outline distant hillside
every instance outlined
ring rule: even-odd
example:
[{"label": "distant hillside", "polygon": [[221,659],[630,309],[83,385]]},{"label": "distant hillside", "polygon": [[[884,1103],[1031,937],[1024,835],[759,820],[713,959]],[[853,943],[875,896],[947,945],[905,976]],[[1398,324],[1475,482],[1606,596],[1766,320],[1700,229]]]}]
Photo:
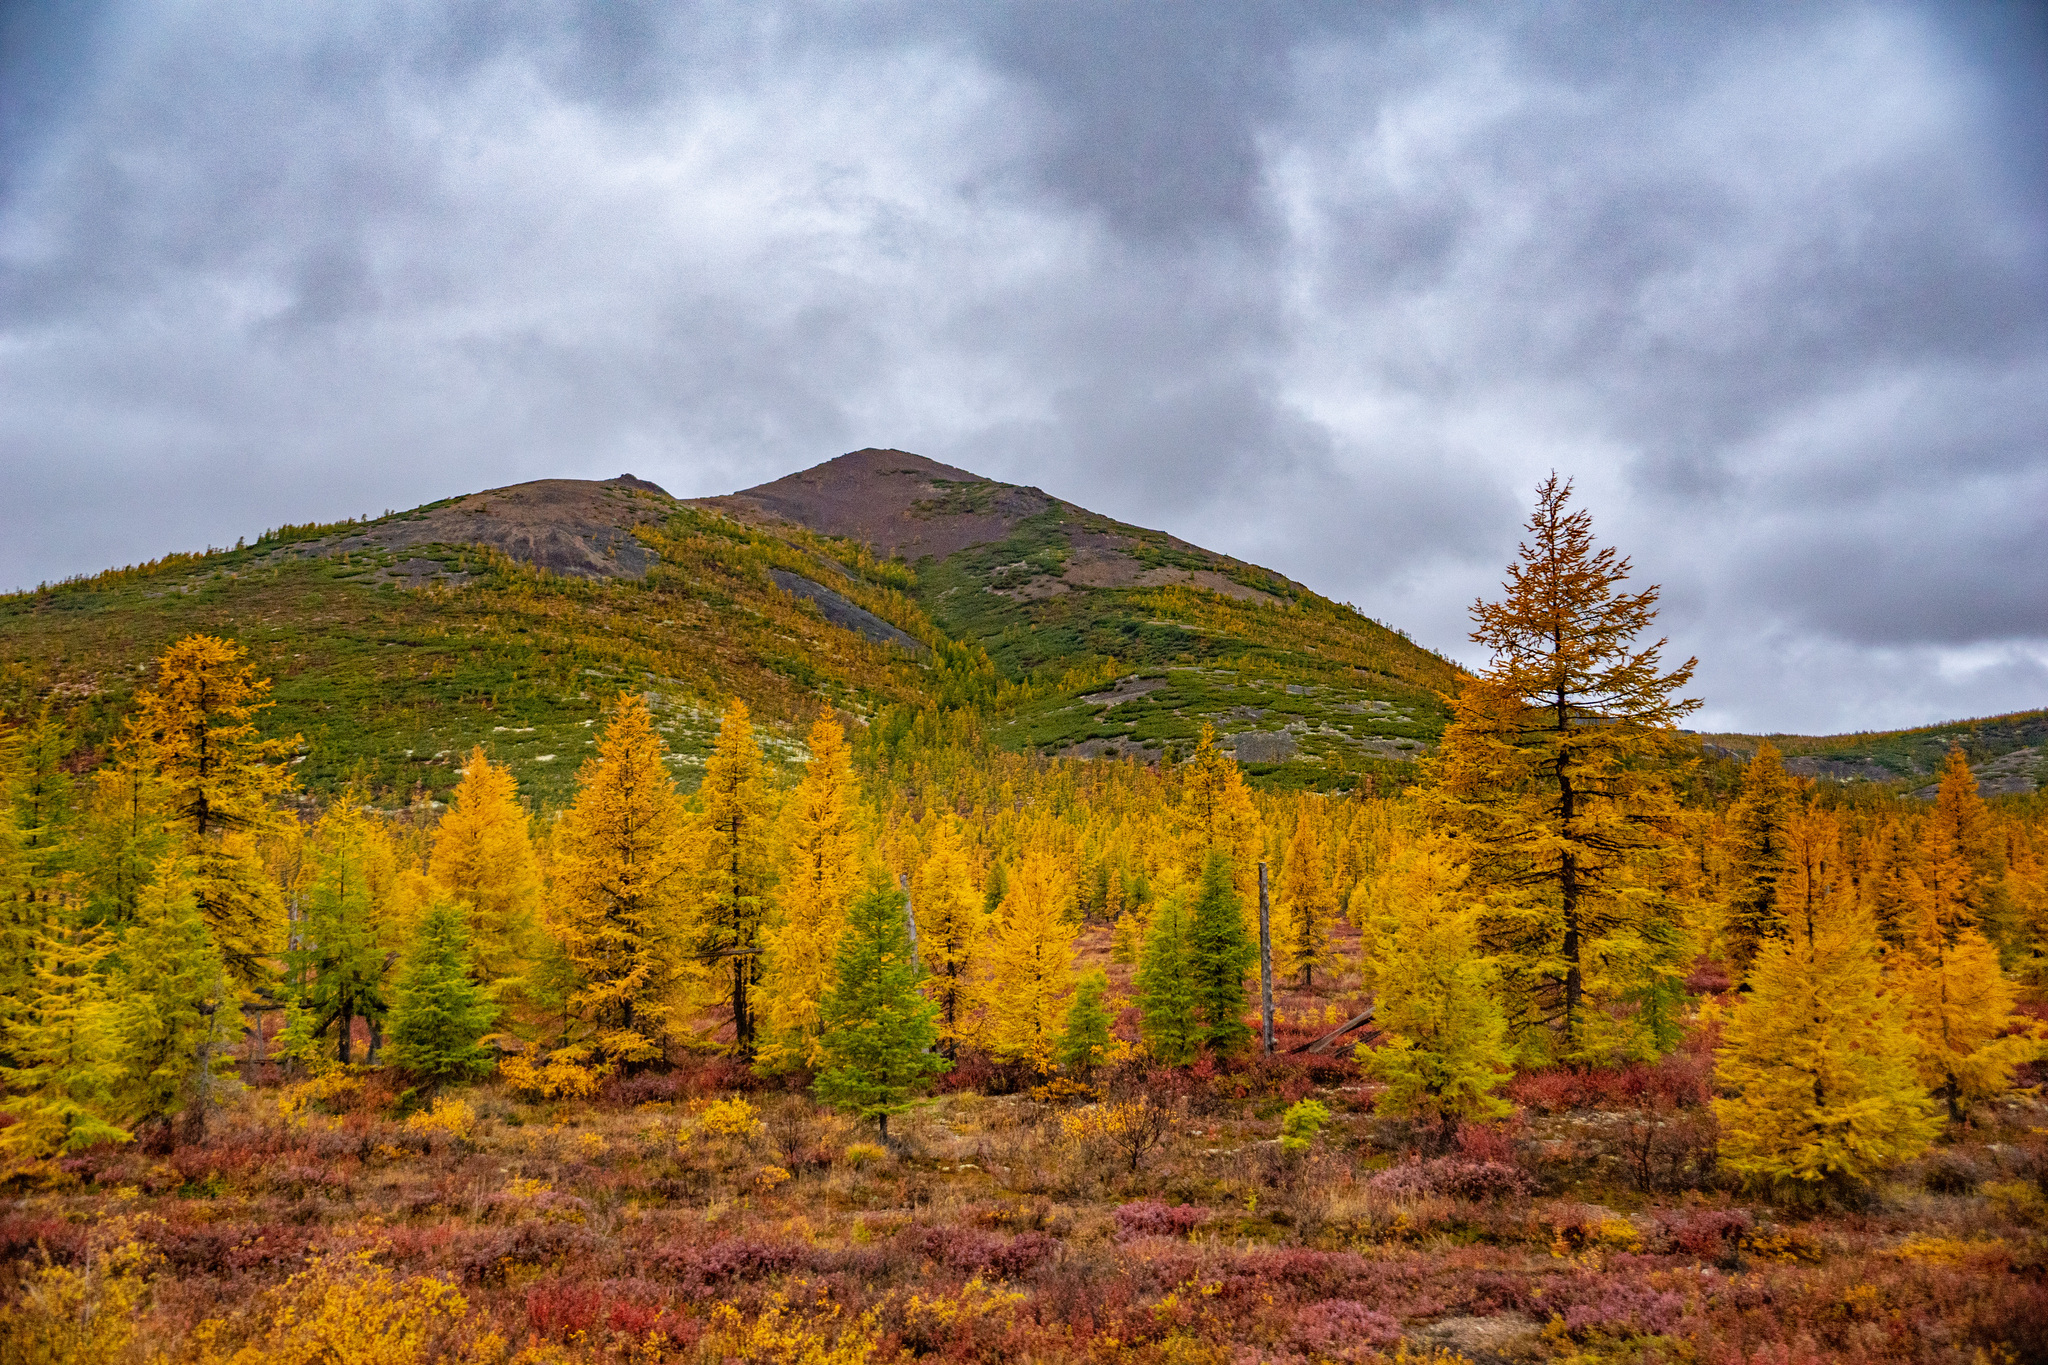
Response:
[{"label": "distant hillside", "polygon": [[1935,787],[1927,780],[1937,775],[1952,744],[1961,746],[1984,795],[2029,794],[2048,786],[2048,710],[2036,710],[1904,730],[1815,737],[1788,735],[1707,735],[1703,741],[1746,760],[1764,738],[1786,756],[1785,768],[1796,774],[1833,781],[1903,782],[1930,798]]},{"label": "distant hillside", "polygon": [[642,479],[546,480],[473,494],[366,521],[281,528],[230,550],[182,555],[0,599],[0,705],[16,717],[47,700],[68,716],[89,767],[160,649],[193,630],[235,637],[277,684],[272,729],[305,734],[304,786],[317,793],[355,777],[391,799],[446,793],[461,755],[478,742],[514,766],[526,790],[546,801],[565,795],[606,696],[628,686],[653,698],[684,776],[701,762],[725,697],[747,699],[773,752],[796,759],[800,728],[826,707],[858,719],[890,706],[977,699],[992,704],[998,742],[1059,753],[1161,756],[1189,746],[1202,723],[1213,723],[1259,780],[1345,786],[1363,772],[1403,773],[1443,727],[1439,690],[1455,685],[1454,668],[1393,631],[1272,572],[1020,487],[896,451],[866,450],[728,497],[682,502]]}]

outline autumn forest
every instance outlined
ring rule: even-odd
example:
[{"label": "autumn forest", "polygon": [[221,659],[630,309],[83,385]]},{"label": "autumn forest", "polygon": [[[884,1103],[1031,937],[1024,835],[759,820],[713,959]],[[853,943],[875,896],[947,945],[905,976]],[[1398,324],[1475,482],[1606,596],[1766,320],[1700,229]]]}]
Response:
[{"label": "autumn forest", "polygon": [[[992,656],[946,638],[907,596],[944,564],[863,560],[859,615],[904,622],[910,644],[836,643],[868,678],[931,677],[866,707],[824,686],[723,687],[714,661],[688,674],[708,718],[702,756],[682,752],[660,698],[620,672],[563,731],[591,742],[555,787],[535,787],[485,732],[449,758],[446,789],[388,781],[374,758],[347,770],[280,723],[274,681],[234,631],[190,630],[157,651],[117,710],[90,720],[58,687],[17,688],[0,747],[0,1362],[730,1361],[862,1365],[930,1357],[1178,1365],[1252,1361],[2001,1362],[2048,1359],[2048,798],[1981,794],[1964,747],[1950,747],[1933,786],[1803,777],[1768,740],[1736,751],[1690,732],[1692,667],[1659,640],[1656,598],[1555,476],[1538,489],[1517,562],[1472,613],[1476,674],[1424,660],[1343,715],[1442,717],[1429,743],[1298,725],[1268,750],[1334,735],[1362,758],[1259,766],[1220,708],[1150,752],[1111,731],[1040,743],[1066,697],[1145,697],[1105,648],[1036,674],[1013,625]],[[1321,658],[1367,629],[1282,585],[1156,562],[1190,577],[1126,633],[1244,621]],[[818,555],[738,568],[761,585],[763,630],[828,630],[811,605],[772,588]],[[1173,686],[1222,688],[1212,664],[1173,656]],[[648,530],[667,574],[684,575],[690,545]]]}]

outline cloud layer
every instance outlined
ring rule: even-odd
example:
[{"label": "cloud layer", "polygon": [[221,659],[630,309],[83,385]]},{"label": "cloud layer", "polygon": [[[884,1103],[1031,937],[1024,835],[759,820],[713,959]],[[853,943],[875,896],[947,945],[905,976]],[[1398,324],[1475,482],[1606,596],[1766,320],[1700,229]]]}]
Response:
[{"label": "cloud layer", "polygon": [[532,476],[637,473],[687,495],[731,490],[866,444],[907,447],[1267,563],[1464,658],[1464,606],[1498,582],[1534,484],[1551,467],[1572,475],[1601,532],[1663,585],[1673,649],[1702,657],[1703,725],[1804,731],[1890,726],[2048,704],[2048,175],[2038,136],[2047,37],[2034,10],[1901,5],[1421,7],[1174,5],[537,7],[309,4],[64,6],[9,11],[0,93],[0,463],[7,489],[0,583],[27,584],[305,520],[393,508]]}]

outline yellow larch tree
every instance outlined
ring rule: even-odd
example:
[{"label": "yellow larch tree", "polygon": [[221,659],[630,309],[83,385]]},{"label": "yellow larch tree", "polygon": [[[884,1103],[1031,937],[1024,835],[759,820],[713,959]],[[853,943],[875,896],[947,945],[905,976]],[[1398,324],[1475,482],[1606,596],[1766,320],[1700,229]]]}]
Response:
[{"label": "yellow larch tree", "polygon": [[154,687],[138,695],[123,741],[128,756],[148,769],[161,796],[167,821],[183,845],[195,898],[229,969],[246,982],[262,975],[262,960],[276,948],[281,907],[277,893],[261,866],[259,838],[283,822],[274,802],[293,786],[287,759],[300,739],[262,739],[256,717],[270,705],[270,680],[259,678],[240,647],[217,637],[193,634],[170,647],[159,660]]},{"label": "yellow larch tree", "polygon": [[492,763],[479,745],[467,759],[447,810],[434,830],[427,871],[435,888],[466,910],[470,948],[477,976],[486,984],[521,979],[534,953],[542,886],[539,863],[531,837],[529,817],[518,801],[516,783],[508,766]]},{"label": "yellow larch tree", "polygon": [[1938,1131],[1939,1117],[1915,1073],[1915,1042],[1905,1029],[1906,1002],[1883,981],[1874,925],[1847,887],[1839,853],[1826,847],[1836,831],[1833,814],[1809,811],[1790,828],[1794,839],[1810,845],[1812,856],[1795,863],[1794,894],[1783,897],[1787,933],[1762,943],[1750,973],[1750,991],[1728,1017],[1716,1056],[1721,1160],[1749,1183],[1810,1196],[1862,1185],[1887,1166],[1922,1152]]},{"label": "yellow larch tree", "polygon": [[1923,833],[1924,859],[1931,864],[1948,863],[1945,874],[1956,882],[1956,905],[1988,940],[2005,952],[2017,947],[2012,902],[2005,883],[2007,870],[2003,842],[1960,747],[1951,747],[1946,757],[1933,810]]},{"label": "yellow larch tree", "polygon": [[836,955],[851,900],[859,886],[859,849],[854,817],[858,792],[843,728],[829,715],[817,720],[808,735],[810,758],[805,774],[787,801],[780,826],[778,891],[780,914],[766,931],[760,1063],[766,1069],[815,1068],[823,1062],[821,1004],[833,988]]},{"label": "yellow larch tree", "polygon": [[745,703],[735,697],[728,705],[700,787],[693,948],[715,991],[724,996],[734,1032],[733,1049],[741,1059],[751,1061],[756,1051],[756,989],[762,978],[764,935],[769,920],[774,873],[769,844],[776,811]]},{"label": "yellow larch tree", "polygon": [[665,763],[665,748],[642,697],[623,692],[611,707],[594,756],[579,769],[577,794],[552,833],[546,926],[560,946],[573,978],[565,1002],[568,1018],[582,1030],[563,1039],[563,1051],[605,1065],[646,1063],[660,1057],[676,1026],[676,991],[683,968],[692,848],[685,808]]},{"label": "yellow larch tree", "polygon": [[1785,919],[1778,905],[1778,882],[1783,869],[1786,824],[1797,805],[1797,790],[1793,779],[1785,772],[1778,750],[1764,740],[1744,769],[1738,796],[1728,815],[1732,888],[1727,909],[1723,939],[1730,960],[1738,971],[1746,969],[1762,941],[1782,935]]},{"label": "yellow larch tree", "polygon": [[1975,782],[1952,749],[1949,773],[1944,774],[1944,795],[1959,781],[1968,784],[1967,799],[1955,798],[1946,819],[1939,810],[1923,827],[1922,863],[1925,870],[1912,909],[1912,931],[1903,950],[1892,955],[1895,979],[1908,1002],[1907,1028],[1919,1046],[1918,1063],[1921,1080],[1943,1102],[1952,1121],[1961,1121],[1969,1102],[1998,1094],[2010,1086],[2012,1069],[2040,1052],[2039,1030],[2013,1017],[2014,993],[2001,968],[1996,948],[1979,926],[1984,900],[1984,883],[1957,828],[1968,831],[1969,803],[1976,800]]},{"label": "yellow larch tree", "polygon": [[1194,752],[1178,771],[1179,801],[1171,813],[1181,855],[1180,876],[1187,885],[1197,882],[1210,855],[1219,852],[1229,860],[1240,903],[1244,905],[1248,931],[1257,938],[1257,867],[1264,855],[1264,829],[1235,759],[1217,747],[1214,727],[1204,723]]},{"label": "yellow larch tree", "polygon": [[1298,973],[1304,990],[1312,988],[1314,970],[1330,961],[1330,932],[1336,909],[1324,864],[1324,848],[1314,804],[1305,799],[1300,801],[1294,831],[1288,845],[1277,898],[1278,969],[1287,974]]},{"label": "yellow larch tree", "polygon": [[1073,984],[1075,929],[1064,912],[1071,893],[1065,869],[1050,855],[1040,850],[1026,850],[1008,874],[1008,889],[986,951],[987,1045],[996,1056],[1041,1070],[1049,1069],[1064,1025]]},{"label": "yellow larch tree", "polygon": [[988,919],[975,884],[973,863],[965,832],[956,817],[934,813],[926,818],[933,826],[912,879],[912,908],[918,929],[917,944],[924,968],[923,993],[938,1006],[939,1045],[946,1057],[956,1057],[961,1044],[973,1042],[977,1029],[977,978]]}]

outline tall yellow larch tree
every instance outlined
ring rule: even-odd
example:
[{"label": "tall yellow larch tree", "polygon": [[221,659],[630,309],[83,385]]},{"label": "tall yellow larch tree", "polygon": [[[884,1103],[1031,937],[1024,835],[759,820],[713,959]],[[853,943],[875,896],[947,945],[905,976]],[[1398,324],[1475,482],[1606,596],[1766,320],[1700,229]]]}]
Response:
[{"label": "tall yellow larch tree", "polygon": [[[1939,1130],[1939,1117],[1914,1073],[1915,1043],[1905,1028],[1905,1001],[1882,979],[1874,925],[1849,892],[1836,859],[1820,856],[1810,864],[1818,878],[1809,893],[1787,903],[1787,934],[1763,942],[1750,973],[1751,990],[1728,1017],[1716,1055],[1721,1158],[1730,1170],[1750,1183],[1810,1196],[1862,1185],[1888,1166],[1921,1153]],[[1806,827],[1815,842],[1824,841],[1832,817],[1823,815]]]},{"label": "tall yellow larch tree", "polygon": [[1211,854],[1220,853],[1230,861],[1235,888],[1246,913],[1248,930],[1256,937],[1257,868],[1264,851],[1264,829],[1235,759],[1217,747],[1214,727],[1204,723],[1194,752],[1178,771],[1180,794],[1172,813],[1176,838],[1181,854],[1179,873],[1188,886],[1199,880],[1203,868]]},{"label": "tall yellow larch tree", "polygon": [[485,984],[521,979],[535,953],[542,888],[539,861],[531,838],[530,819],[519,802],[511,768],[491,762],[480,745],[467,758],[448,809],[434,829],[427,871],[434,888],[464,909],[475,973]]},{"label": "tall yellow larch tree", "polygon": [[1070,896],[1069,879],[1057,860],[1041,850],[1027,850],[1009,872],[1008,889],[986,951],[987,1045],[996,1056],[1043,1070],[1050,1067],[1064,1025],[1073,984],[1075,930],[1064,912]]},{"label": "tall yellow larch tree", "polygon": [[741,1059],[751,1061],[757,1051],[755,990],[762,978],[764,934],[769,922],[774,871],[769,853],[775,809],[745,703],[736,697],[728,705],[700,787],[693,945],[697,959],[725,1000],[734,1031],[733,1049]]},{"label": "tall yellow larch tree", "polygon": [[912,879],[912,908],[918,927],[917,945],[923,962],[923,993],[938,1006],[939,1045],[946,1057],[956,1057],[961,1044],[973,1042],[977,1029],[977,977],[988,922],[974,878],[971,855],[963,828],[953,816],[934,814],[926,817],[933,826]]},{"label": "tall yellow larch tree", "polygon": [[1337,912],[1324,864],[1324,850],[1315,807],[1307,800],[1300,801],[1294,831],[1288,845],[1278,892],[1275,930],[1280,970],[1289,974],[1298,973],[1304,990],[1312,988],[1315,968],[1328,964],[1331,954],[1330,931]]},{"label": "tall yellow larch tree", "polygon": [[1611,548],[1594,548],[1589,514],[1570,510],[1570,486],[1553,475],[1543,483],[1503,600],[1475,602],[1473,639],[1492,654],[1488,668],[1462,686],[1438,754],[1429,762],[1423,800],[1438,828],[1462,840],[1458,856],[1471,867],[1470,890],[1488,905],[1482,937],[1495,956],[1515,1033],[1523,1048],[1577,1063],[1642,1053],[1670,1040],[1683,942],[1679,909],[1660,889],[1656,869],[1676,807],[1666,775],[1682,761],[1675,723],[1698,704],[1675,695],[1691,678],[1695,660],[1667,670],[1660,657],[1664,641],[1638,642],[1654,623],[1658,588],[1622,592],[1632,567]]},{"label": "tall yellow larch tree", "polygon": [[1785,854],[1785,825],[1798,805],[1795,781],[1785,772],[1778,750],[1764,740],[1744,769],[1738,796],[1728,815],[1731,887],[1722,941],[1736,970],[1745,970],[1763,941],[1783,934],[1785,918],[1778,905],[1778,886]]},{"label": "tall yellow larch tree", "polygon": [[1984,886],[1959,834],[1956,814],[1969,818],[1968,801],[1977,799],[1973,780],[1952,750],[1951,771],[1944,776],[1944,789],[1959,781],[1968,784],[1967,799],[1955,799],[1947,821],[1939,811],[1923,827],[1922,877],[1912,911],[1912,931],[1903,951],[1893,954],[1893,975],[1908,1003],[1907,1028],[1919,1045],[1918,1064],[1921,1080],[1945,1105],[1951,1121],[1961,1121],[1968,1102],[1998,1094],[2010,1085],[2012,1068],[2040,1053],[2039,1032],[2013,1017],[2014,993],[2000,966],[1997,950],[1979,926]]},{"label": "tall yellow larch tree", "polygon": [[546,926],[559,945],[573,977],[564,1006],[580,1032],[563,1039],[564,1051],[576,1051],[602,1065],[647,1063],[660,1057],[676,1027],[677,993],[685,962],[693,842],[683,803],[665,763],[665,748],[642,697],[623,692],[611,707],[595,753],[579,770],[577,795],[551,834]]},{"label": "tall yellow larch tree", "polygon": [[240,647],[217,637],[193,634],[170,647],[159,660],[154,687],[138,695],[123,741],[128,756],[148,769],[161,793],[166,820],[184,851],[196,901],[228,968],[246,982],[263,974],[262,960],[278,947],[282,903],[261,864],[260,838],[283,821],[275,803],[294,785],[287,760],[300,739],[263,739],[256,719],[270,704],[270,680],[259,678]]},{"label": "tall yellow larch tree", "polygon": [[1885,814],[1860,842],[1858,851],[1857,892],[1860,904],[1869,913],[1882,940],[1892,948],[1904,947],[1915,929],[1915,908],[1924,892],[1915,845],[1902,821]]},{"label": "tall yellow larch tree", "polygon": [[759,1063],[770,1070],[819,1066],[823,1060],[821,1004],[833,987],[836,955],[851,900],[859,888],[859,850],[854,818],[858,790],[843,729],[829,714],[815,722],[807,739],[810,757],[806,772],[784,807],[778,850],[780,914],[767,931],[761,1011],[763,1040]]},{"label": "tall yellow larch tree", "polygon": [[2003,952],[2016,948],[2011,899],[2005,885],[2006,869],[2003,844],[1961,747],[1951,747],[1946,757],[1933,810],[1924,830],[1925,861],[1930,864],[1949,864],[1942,874],[1955,880],[1959,906],[1974,927]]}]

